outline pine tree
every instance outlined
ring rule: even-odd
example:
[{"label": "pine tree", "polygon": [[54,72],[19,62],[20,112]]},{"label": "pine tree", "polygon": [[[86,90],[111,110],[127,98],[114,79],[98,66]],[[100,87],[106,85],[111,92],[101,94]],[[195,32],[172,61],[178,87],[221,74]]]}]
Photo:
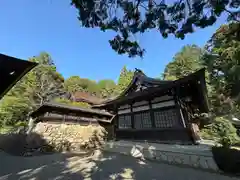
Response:
[{"label": "pine tree", "polygon": [[117,88],[118,93],[120,93],[125,90],[125,89],[129,84],[131,81],[133,77],[134,72],[130,70],[127,69],[126,66],[124,66],[121,71],[118,81]]}]

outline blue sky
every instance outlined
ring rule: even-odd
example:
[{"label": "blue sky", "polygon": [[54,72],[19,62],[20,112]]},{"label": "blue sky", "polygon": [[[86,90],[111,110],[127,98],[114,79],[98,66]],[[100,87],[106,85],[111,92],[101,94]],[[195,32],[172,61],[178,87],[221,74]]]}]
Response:
[{"label": "blue sky", "polygon": [[70,0],[44,0],[38,1],[34,0],[0,0],[0,20],[1,24],[0,33],[0,53],[2,53],[24,59],[37,55],[42,51],[48,52],[52,57],[60,73],[66,78],[73,75],[78,75],[84,78],[89,78],[94,80],[107,79],[117,80],[121,69],[125,64],[129,69],[140,68],[149,76],[158,78],[163,71],[165,66],[180,49],[183,46],[189,44],[196,44],[202,47],[223,21],[221,20],[213,26],[203,30],[198,30],[194,33],[189,35],[183,40],[175,39],[173,36],[167,39],[163,39],[158,32],[153,31],[142,35],[138,37],[140,43],[147,51],[143,59],[137,58],[132,59],[125,56],[120,56],[112,50],[108,42],[115,34],[112,32],[101,32],[97,29],[86,29],[81,27],[77,18],[77,12],[75,8],[70,5]]}]

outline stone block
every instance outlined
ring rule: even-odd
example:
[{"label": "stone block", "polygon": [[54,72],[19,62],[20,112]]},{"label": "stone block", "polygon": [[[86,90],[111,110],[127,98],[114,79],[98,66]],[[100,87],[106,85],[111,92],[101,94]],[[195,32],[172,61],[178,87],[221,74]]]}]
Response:
[{"label": "stone block", "polygon": [[130,152],[131,155],[136,158],[142,158],[144,156],[143,153],[143,148],[138,146],[133,146]]},{"label": "stone block", "polygon": [[201,167],[200,164],[200,157],[197,155],[190,155],[190,164],[188,164],[194,167]]},{"label": "stone block", "polygon": [[156,159],[157,155],[155,148],[151,148],[151,147],[147,149],[143,149],[143,151],[144,157],[152,159]]},{"label": "stone block", "polygon": [[186,155],[182,155],[182,161],[183,159],[182,163],[185,165],[190,165],[191,163],[190,156],[185,154]]},{"label": "stone block", "polygon": [[201,157],[199,163],[200,167],[204,169],[208,169],[208,166],[207,161],[205,157]]},{"label": "stone block", "polygon": [[[103,137],[103,135],[102,130],[98,130],[102,128],[98,126],[90,126],[92,125],[86,126],[77,125],[57,124],[52,124],[49,122],[45,123],[38,123],[34,129],[32,131],[42,136],[47,142],[51,142],[51,144],[55,144],[59,145],[64,142],[68,141],[70,144],[70,146],[76,146],[77,142],[81,147],[83,143],[83,142],[89,144],[89,145],[85,147],[90,147],[101,146],[104,142],[102,141]],[[75,147],[70,147],[71,149],[75,149]],[[95,135],[94,137],[98,136],[96,137],[98,138],[93,138],[93,135]]]},{"label": "stone block", "polygon": [[206,161],[208,168],[209,169],[216,171],[220,171],[219,170],[213,158],[208,158]]},{"label": "stone block", "polygon": [[159,152],[157,156],[160,157],[161,160],[166,162],[167,160],[168,162],[168,158],[167,153],[163,152]]},{"label": "stone block", "polygon": [[174,162],[177,164],[183,164],[183,160],[181,156],[182,155],[178,155],[177,157],[177,154],[174,158]]}]

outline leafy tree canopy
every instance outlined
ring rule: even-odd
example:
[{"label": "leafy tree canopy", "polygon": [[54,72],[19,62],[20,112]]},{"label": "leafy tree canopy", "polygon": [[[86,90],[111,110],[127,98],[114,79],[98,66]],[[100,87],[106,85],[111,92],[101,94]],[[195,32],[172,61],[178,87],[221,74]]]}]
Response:
[{"label": "leafy tree canopy", "polygon": [[38,62],[40,64],[32,70],[19,81],[7,94],[1,101],[0,108],[0,121],[2,124],[11,125],[15,124],[18,121],[27,120],[27,117],[31,111],[40,106],[44,103],[52,100],[53,98],[62,96],[64,94],[63,87],[64,78],[56,71],[56,67],[53,62],[49,54],[44,52],[37,56],[30,59],[30,61]]},{"label": "leafy tree canopy", "polygon": [[216,115],[225,115],[229,113],[236,113],[240,104],[240,67],[240,61],[239,63],[240,55],[240,23],[230,23],[230,24],[221,26],[213,35],[206,45],[204,49],[202,49],[194,45],[189,45],[182,48],[180,52],[175,55],[172,62],[167,65],[163,74],[163,78],[166,80],[174,80],[193,72],[200,68],[205,67],[207,68],[206,77],[208,92],[208,96],[210,101],[212,113]]},{"label": "leafy tree canopy", "polygon": [[164,71],[163,78],[166,80],[175,80],[194,72],[199,69],[203,67],[202,63],[201,62],[201,58],[203,55],[203,50],[199,47],[195,45],[188,45],[186,46],[185,46],[174,56],[172,61],[167,65]]},{"label": "leafy tree canopy", "polygon": [[86,78],[81,78],[78,76],[71,76],[71,77],[65,80],[64,86],[67,91],[71,93],[73,93],[79,91],[83,92],[87,92],[94,95],[98,95],[99,93],[98,87],[96,82]]},{"label": "leafy tree canopy", "polygon": [[27,98],[12,96],[7,95],[1,100],[0,113],[0,125],[13,125],[17,122],[26,120],[25,118],[28,113],[31,109],[31,102]]},{"label": "leafy tree canopy", "polygon": [[83,27],[92,28],[100,28],[101,31],[111,30],[117,32],[117,35],[111,40],[109,42],[113,50],[120,54],[127,53],[130,57],[139,56],[143,56],[144,51],[133,37],[136,34],[145,32],[151,29],[155,29],[159,31],[163,38],[167,38],[171,34],[178,38],[184,39],[185,35],[193,32],[197,28],[204,28],[213,25],[220,16],[225,12],[228,14],[228,20],[239,21],[240,13],[239,6],[240,8],[240,1],[236,0],[176,0],[172,1],[158,0],[90,0],[72,0],[72,5],[75,6],[78,11],[78,18]]},{"label": "leafy tree canopy", "polygon": [[212,85],[215,87],[215,97],[216,95],[215,101],[211,102],[216,106],[222,107],[220,108],[218,113],[223,113],[227,111],[232,111],[232,112],[236,111],[236,105],[240,105],[240,44],[240,23],[229,23],[231,24],[221,26],[214,34],[208,42],[205,48],[208,53],[204,55],[203,61],[205,65],[208,69],[210,76]]},{"label": "leafy tree canopy", "polygon": [[124,91],[127,86],[128,86],[131,81],[133,77],[134,73],[133,71],[127,69],[126,66],[124,66],[121,71],[120,74],[117,85],[117,91],[119,95],[122,91]]},{"label": "leafy tree canopy", "polygon": [[[207,66],[211,72],[212,77],[218,85],[220,89],[220,87],[226,91],[231,96],[238,96],[240,89],[240,46],[240,23],[233,23],[221,26],[207,43],[206,48],[209,53],[205,55],[204,61]],[[217,78],[220,81],[216,81]]]},{"label": "leafy tree canopy", "polygon": [[106,80],[100,80],[98,83],[98,87],[100,91],[102,99],[103,98],[108,98],[112,97],[116,95],[116,85],[114,81],[109,79],[104,79]]},{"label": "leafy tree canopy", "polygon": [[89,108],[91,106],[87,103],[83,102],[74,102],[70,100],[65,98],[60,98],[58,97],[53,100],[53,101],[57,103],[60,103],[72,106],[81,107],[85,108]]}]

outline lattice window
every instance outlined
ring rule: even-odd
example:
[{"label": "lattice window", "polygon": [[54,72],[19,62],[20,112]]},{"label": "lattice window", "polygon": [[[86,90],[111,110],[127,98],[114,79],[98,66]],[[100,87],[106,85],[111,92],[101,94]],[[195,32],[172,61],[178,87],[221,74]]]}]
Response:
[{"label": "lattice window", "polygon": [[119,129],[127,129],[132,127],[131,122],[131,116],[129,115],[119,115],[118,119]]},{"label": "lattice window", "polygon": [[152,128],[151,118],[150,116],[150,112],[142,112],[140,113],[134,114],[134,125],[136,129],[148,128]]},{"label": "lattice window", "polygon": [[154,117],[156,128],[166,128],[175,127],[179,127],[181,126],[180,121],[177,114],[177,110],[175,109],[171,109],[169,110],[163,110],[154,112]]}]

